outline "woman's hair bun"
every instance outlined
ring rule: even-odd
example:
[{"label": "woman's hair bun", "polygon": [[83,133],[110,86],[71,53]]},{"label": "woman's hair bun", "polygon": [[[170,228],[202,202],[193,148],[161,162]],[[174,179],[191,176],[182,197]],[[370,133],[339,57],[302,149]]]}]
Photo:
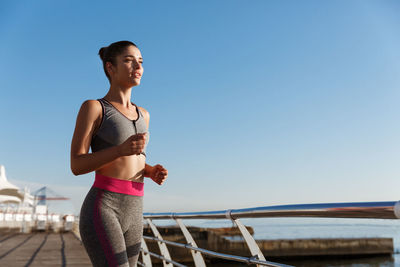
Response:
[{"label": "woman's hair bun", "polygon": [[100,49],[98,53],[102,61],[104,61],[106,53],[107,47],[104,47],[100,48]]}]

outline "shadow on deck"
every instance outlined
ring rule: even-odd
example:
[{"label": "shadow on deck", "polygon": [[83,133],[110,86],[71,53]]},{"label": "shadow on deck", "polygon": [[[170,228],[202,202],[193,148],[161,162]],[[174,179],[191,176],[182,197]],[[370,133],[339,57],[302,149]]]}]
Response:
[{"label": "shadow on deck", "polygon": [[0,232],[0,266],[33,266],[41,267],[50,266],[92,266],[84,248],[79,240],[71,232],[61,233],[55,233],[37,232],[29,234],[24,234],[12,231]]}]

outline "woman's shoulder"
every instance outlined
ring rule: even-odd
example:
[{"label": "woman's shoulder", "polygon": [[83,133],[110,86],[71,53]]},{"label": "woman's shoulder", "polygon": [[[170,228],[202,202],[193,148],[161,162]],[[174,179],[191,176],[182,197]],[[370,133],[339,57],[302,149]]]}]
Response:
[{"label": "woman's shoulder", "polygon": [[88,99],[90,100],[86,100],[82,103],[81,107],[83,108],[90,109],[96,109],[100,108],[101,110],[101,104],[98,100]]},{"label": "woman's shoulder", "polygon": [[97,100],[85,100],[82,104],[81,106],[80,113],[84,113],[91,117],[93,116],[96,117],[102,114],[102,108],[101,103]]},{"label": "woman's shoulder", "polygon": [[148,125],[150,117],[149,113],[145,108],[138,106],[139,109],[147,123]]},{"label": "woman's shoulder", "polygon": [[149,116],[149,113],[145,108],[138,106],[139,110],[141,111],[144,116]]}]

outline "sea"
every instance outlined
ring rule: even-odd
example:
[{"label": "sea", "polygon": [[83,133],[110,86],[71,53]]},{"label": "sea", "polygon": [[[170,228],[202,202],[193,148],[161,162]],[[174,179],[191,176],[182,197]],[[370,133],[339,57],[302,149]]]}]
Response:
[{"label": "sea", "polygon": [[[262,218],[240,219],[244,225],[253,227],[254,231],[254,237],[256,240],[277,239],[295,239],[318,238],[347,238],[386,237],[393,238],[394,248],[394,254],[390,257],[372,257],[352,259],[338,259],[314,260],[310,259],[306,260],[278,261],[282,263],[295,266],[304,266],[315,267],[319,266],[334,267],[344,266],[359,267],[363,266],[368,267],[385,267],[400,266],[400,220],[378,219],[360,219],[338,218],[292,218]],[[189,220],[187,219],[182,221],[188,226],[209,227],[230,227],[234,225],[231,220]],[[239,266],[249,266],[245,264],[233,263],[231,264],[224,264],[212,265],[213,267],[218,266],[224,267]],[[158,225],[171,225],[173,221],[167,220],[153,220]]]}]

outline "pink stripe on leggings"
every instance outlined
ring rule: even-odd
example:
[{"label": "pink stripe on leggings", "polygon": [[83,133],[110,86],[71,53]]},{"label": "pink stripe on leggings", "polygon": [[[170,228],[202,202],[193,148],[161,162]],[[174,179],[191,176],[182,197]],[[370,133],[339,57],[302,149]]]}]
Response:
[{"label": "pink stripe on leggings", "polygon": [[125,180],[110,177],[99,174],[96,173],[95,177],[95,181],[93,185],[93,187],[99,188],[102,189],[113,192],[137,196],[143,196],[144,194],[144,183]]},{"label": "pink stripe on leggings", "polygon": [[107,236],[101,217],[101,200],[103,193],[103,191],[98,191],[95,202],[95,209],[93,215],[94,219],[93,217],[95,231],[99,240],[108,263],[108,266],[113,267],[118,265],[114,256],[114,253]]}]

